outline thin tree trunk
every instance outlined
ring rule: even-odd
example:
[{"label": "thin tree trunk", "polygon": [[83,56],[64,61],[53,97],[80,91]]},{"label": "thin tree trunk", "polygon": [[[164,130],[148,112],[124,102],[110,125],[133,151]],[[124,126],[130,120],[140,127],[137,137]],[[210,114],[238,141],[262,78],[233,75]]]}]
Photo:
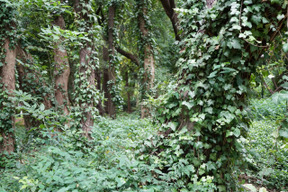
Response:
[{"label": "thin tree trunk", "polygon": [[[148,32],[147,24],[145,20],[145,18],[147,15],[147,7],[146,9],[144,0],[139,0],[138,5],[138,9],[142,10],[139,12],[138,17],[138,21],[139,27],[141,34],[141,40],[144,44],[143,50],[144,58],[144,82],[146,85],[144,93],[150,90],[154,85],[155,73],[154,58],[152,45],[147,41],[149,30]],[[141,109],[141,118],[145,118],[145,117],[149,116],[149,110],[146,106],[145,108],[142,104]]]},{"label": "thin tree trunk", "polygon": [[116,116],[116,110],[115,105],[113,102],[112,97],[113,97],[110,92],[112,91],[113,87],[115,84],[116,79],[115,74],[114,57],[115,55],[114,38],[113,32],[114,28],[115,11],[115,7],[116,6],[112,5],[109,7],[108,20],[108,43],[109,51],[108,49],[109,55],[109,62],[108,75],[110,83],[108,89],[107,100],[108,98],[107,106],[107,110],[110,117],[115,118]]},{"label": "thin tree trunk", "polygon": [[[95,75],[96,85],[98,90],[101,90],[101,83],[102,75],[101,70],[97,69],[95,71]],[[97,109],[98,109],[100,115],[103,116],[105,114],[105,110],[103,106],[102,105],[102,101],[100,98],[97,105]]]},{"label": "thin tree trunk", "polygon": [[[4,62],[2,61],[3,65],[0,69],[2,69],[1,71],[0,84],[3,84],[3,90],[7,90],[8,94],[12,94],[15,89],[15,74],[16,54],[16,49],[10,49],[10,40],[7,38],[4,43],[5,57]],[[15,142],[14,133],[15,125],[14,127],[15,122],[15,118],[14,118],[13,114],[9,114],[9,117],[6,122],[7,124],[10,120],[12,122],[11,126],[3,128],[3,127],[0,128],[0,132],[2,139],[2,141],[0,141],[0,153],[5,152],[5,151],[9,153],[13,152],[15,149]],[[0,107],[0,109],[4,107],[1,102]],[[11,111],[13,111],[12,108]]]},{"label": "thin tree trunk", "polygon": [[[58,43],[57,41],[56,47],[54,50],[54,54],[55,68],[54,72],[55,80],[55,96],[57,103],[57,105],[62,106],[65,114],[67,115],[69,114],[69,110],[68,108],[69,104],[68,89],[68,84],[69,80],[70,70],[69,62],[67,53],[64,47],[62,45],[61,47],[61,42],[63,39],[62,37],[61,39]],[[60,14],[55,20],[54,24],[62,29],[65,29],[65,22],[62,16]]]}]

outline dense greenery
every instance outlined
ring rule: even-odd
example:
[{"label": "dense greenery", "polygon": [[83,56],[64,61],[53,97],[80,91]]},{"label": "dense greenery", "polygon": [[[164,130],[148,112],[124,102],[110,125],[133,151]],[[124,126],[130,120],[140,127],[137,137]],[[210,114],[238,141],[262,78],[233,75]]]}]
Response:
[{"label": "dense greenery", "polygon": [[176,191],[186,192],[229,191],[288,191],[288,60],[287,56],[288,2],[284,0],[200,0],[179,1],[173,0],[103,0],[0,0],[0,191]]}]

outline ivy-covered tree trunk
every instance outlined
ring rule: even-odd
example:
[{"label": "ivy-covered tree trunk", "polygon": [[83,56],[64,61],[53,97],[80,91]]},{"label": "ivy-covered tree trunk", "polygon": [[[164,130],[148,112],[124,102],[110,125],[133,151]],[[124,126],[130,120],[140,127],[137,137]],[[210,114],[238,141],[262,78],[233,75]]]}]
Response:
[{"label": "ivy-covered tree trunk", "polygon": [[[154,59],[153,48],[152,48],[148,25],[147,20],[148,13],[147,4],[144,0],[137,0],[138,19],[138,23],[139,27],[141,40],[142,60],[144,68],[144,75],[143,82],[144,86],[143,91],[143,95],[148,92],[152,89],[154,85],[155,73],[155,68]],[[141,104],[141,118],[145,118],[145,117],[149,116],[149,109]]]},{"label": "ivy-covered tree trunk", "polygon": [[[269,47],[269,43],[279,34],[285,21],[286,7],[279,2],[273,4],[259,0],[250,1],[230,0],[207,1],[206,3],[193,0],[185,4],[183,22],[184,36],[183,43],[185,47],[178,62],[177,84],[175,89],[169,92],[164,108],[159,110],[159,120],[164,124],[162,134],[158,141],[152,141],[161,149],[153,152],[161,159],[163,172],[169,172],[177,182],[183,181],[188,191],[193,189],[200,180],[209,178],[214,182],[210,186],[213,191],[235,191],[237,184],[237,170],[241,169],[241,165],[242,139],[249,127],[246,109],[246,98],[249,92],[249,80],[252,73],[256,71],[257,67],[263,64],[263,60],[269,56],[264,50]],[[195,181],[182,175],[194,175]],[[186,170],[183,174],[179,173],[179,167]],[[268,28],[273,24],[273,30]],[[188,161],[183,163],[182,158]]]},{"label": "ivy-covered tree trunk", "polygon": [[[80,62],[80,66],[79,70],[81,79],[78,89],[80,93],[79,97],[82,98],[79,100],[80,104],[81,109],[82,107],[83,113],[81,119],[81,123],[83,134],[86,138],[91,139],[91,133],[92,127],[94,123],[93,112],[92,110],[96,110],[94,100],[97,98],[93,98],[96,90],[95,79],[95,68],[94,63],[91,59],[92,57],[92,53],[94,49],[92,46],[92,38],[89,34],[90,41],[84,41],[79,53]],[[93,22],[89,19],[88,15],[90,14],[90,10],[88,8],[91,2],[88,0],[83,1],[79,0],[75,0],[74,6],[76,13],[78,13],[82,22],[85,22],[82,27],[83,27],[85,32],[88,32],[93,26]]]},{"label": "ivy-covered tree trunk", "polygon": [[[90,86],[95,86],[95,73],[93,69],[89,67],[88,69],[91,71],[89,75],[88,73],[88,77],[86,73],[87,71],[87,66],[89,66],[91,53],[91,47],[87,42],[87,45],[83,48],[80,51],[80,74],[84,75],[86,78]],[[85,137],[90,138],[90,135],[94,121],[91,111],[87,111],[81,121],[82,127]],[[93,101],[88,103],[83,105],[82,107],[87,108],[91,107],[91,109],[94,105]]]},{"label": "ivy-covered tree trunk", "polygon": [[[56,106],[60,106],[63,107],[64,112],[67,116],[69,114],[69,110],[68,108],[69,104],[68,91],[68,84],[69,80],[70,70],[69,62],[67,52],[63,46],[61,44],[62,39],[60,39],[59,43],[58,41],[54,50],[54,55],[55,67],[54,71],[55,81],[55,97],[57,102]],[[65,29],[65,23],[64,18],[60,15],[54,20],[54,25],[60,27],[61,29]]]},{"label": "ivy-covered tree trunk", "polygon": [[15,147],[14,128],[14,124],[15,120],[13,111],[13,105],[7,101],[8,97],[11,97],[15,88],[15,73],[16,53],[15,44],[12,46],[10,41],[7,37],[4,41],[4,45],[1,47],[1,51],[0,56],[5,58],[1,60],[2,67],[0,64],[0,87],[2,90],[0,107],[1,113],[1,117],[5,117],[0,119],[1,121],[0,126],[1,124],[0,133],[0,154],[5,151],[9,153],[13,152]]}]

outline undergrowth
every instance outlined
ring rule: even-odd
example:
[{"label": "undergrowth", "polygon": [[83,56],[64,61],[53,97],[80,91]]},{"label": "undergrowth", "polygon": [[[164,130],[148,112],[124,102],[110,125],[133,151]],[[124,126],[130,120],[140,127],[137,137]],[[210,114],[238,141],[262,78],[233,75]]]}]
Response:
[{"label": "undergrowth", "polygon": [[[0,170],[0,192],[25,191],[57,192],[66,191],[108,191],[125,191],[129,192],[138,191],[144,192],[153,191],[180,191],[211,192],[216,190],[211,177],[207,177],[199,181],[196,175],[185,168],[193,169],[193,166],[186,165],[184,158],[176,165],[169,168],[171,173],[167,173],[161,167],[161,158],[152,158],[145,149],[153,147],[153,138],[158,132],[159,127],[147,119],[142,120],[135,114],[129,115],[125,114],[120,116],[115,120],[103,117],[99,117],[93,129],[93,141],[84,140],[81,133],[74,130],[68,130],[53,137],[47,138],[48,133],[43,130],[32,130],[27,134],[23,126],[18,125],[16,133],[17,141],[17,152],[8,158],[1,158],[0,163],[5,169]],[[248,136],[244,143],[247,152],[245,156],[249,169],[245,170],[246,182],[259,187],[263,187],[276,191],[287,191],[288,171],[288,150],[286,141],[276,139],[275,132],[278,128],[277,118],[284,108],[281,106],[271,107],[272,103],[255,99],[250,106],[250,116],[253,120]],[[173,178],[190,177],[192,182],[187,186],[180,180],[173,180]],[[168,156],[162,159],[169,159]],[[160,154],[165,155],[164,151]]]}]

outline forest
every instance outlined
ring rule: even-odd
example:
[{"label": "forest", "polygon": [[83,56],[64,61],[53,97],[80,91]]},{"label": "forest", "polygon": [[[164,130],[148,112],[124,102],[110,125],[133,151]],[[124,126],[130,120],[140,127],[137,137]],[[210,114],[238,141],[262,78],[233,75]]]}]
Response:
[{"label": "forest", "polygon": [[259,192],[284,192],[288,190],[288,0],[0,0],[0,192],[191,192],[236,192],[240,191]]}]

